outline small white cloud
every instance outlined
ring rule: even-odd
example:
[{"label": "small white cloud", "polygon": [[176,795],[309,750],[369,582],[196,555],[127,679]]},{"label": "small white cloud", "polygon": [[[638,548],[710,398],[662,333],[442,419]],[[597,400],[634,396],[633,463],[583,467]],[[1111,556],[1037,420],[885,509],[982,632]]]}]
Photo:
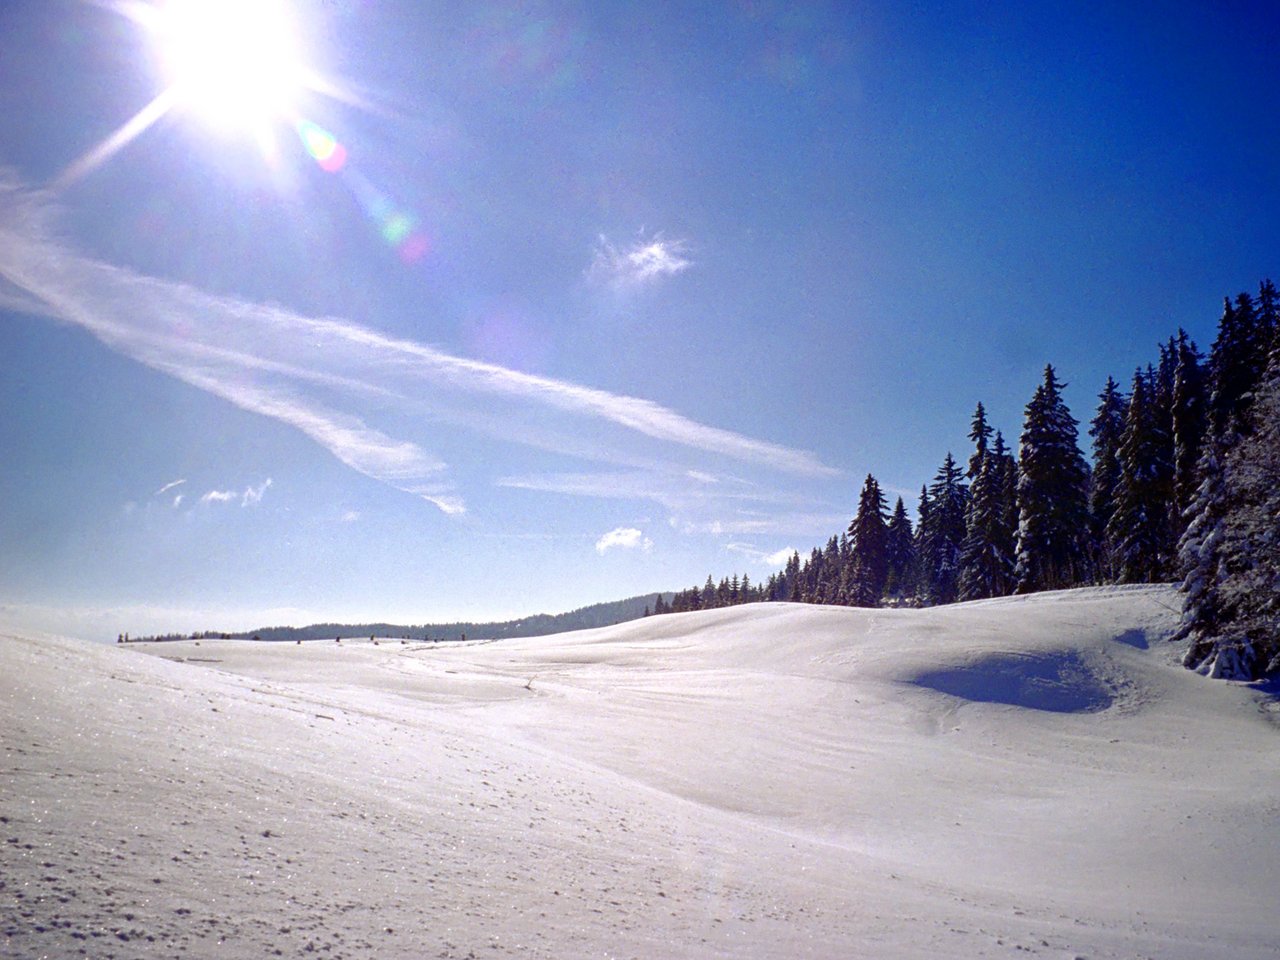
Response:
[{"label": "small white cloud", "polygon": [[704,484],[714,484],[719,483],[719,479],[715,475],[697,470],[690,470],[686,472],[689,478]]},{"label": "small white cloud", "polygon": [[348,510],[341,515],[340,522],[345,524],[354,523],[360,520],[361,516],[360,512],[353,510]]},{"label": "small white cloud", "polygon": [[601,536],[595,546],[596,551],[601,554],[612,548],[651,550],[653,544],[652,540],[644,536],[641,530],[635,528],[619,527]]},{"label": "small white cloud", "polygon": [[244,507],[260,503],[266,490],[273,484],[271,478],[267,478],[264,482],[256,487],[249,487],[244,491],[241,501],[241,506]]},{"label": "small white cloud", "polygon": [[200,499],[201,504],[228,503],[239,500],[242,507],[246,507],[256,505],[261,502],[267,489],[271,487],[273,482],[270,477],[258,485],[246,487],[244,491],[240,493],[230,490],[212,490],[203,495]]},{"label": "small white cloud", "polygon": [[628,247],[616,247],[606,236],[600,236],[587,274],[589,278],[619,287],[630,287],[649,283],[661,278],[678,274],[689,268],[693,262],[686,257],[687,243],[682,240],[667,240],[660,234],[647,238],[642,235]]},{"label": "small white cloud", "polygon": [[155,496],[160,496],[172,489],[187,482],[185,478],[167,483],[154,493]]},{"label": "small white cloud", "polygon": [[176,509],[180,507],[184,499],[184,494],[177,494],[174,498],[172,504],[173,508]]},{"label": "small white cloud", "polygon": [[762,562],[771,567],[780,567],[785,566],[786,562],[797,552],[795,548],[791,547],[787,547],[780,550],[762,557]]}]

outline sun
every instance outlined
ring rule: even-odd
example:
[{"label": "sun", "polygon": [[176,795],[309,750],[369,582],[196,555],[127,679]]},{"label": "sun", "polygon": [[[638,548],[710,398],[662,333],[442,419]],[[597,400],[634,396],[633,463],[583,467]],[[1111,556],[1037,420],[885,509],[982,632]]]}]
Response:
[{"label": "sun", "polygon": [[231,131],[261,131],[265,126],[295,117],[300,96],[308,85],[308,73],[300,54],[297,30],[281,0],[169,0],[155,9],[148,25],[176,105],[191,111],[214,126]]},{"label": "sun", "polygon": [[[285,0],[92,0],[134,22],[146,34],[162,74],[160,92],[128,120],[60,172],[50,183],[54,189],[64,189],[99,167],[162,118],[180,111],[200,121],[202,126],[256,139],[266,161],[273,166],[281,160],[276,135],[282,129],[300,130],[305,96],[312,93],[368,110],[371,106],[355,93],[311,70],[303,60],[301,34]],[[312,142],[305,143],[318,160],[326,161],[340,149],[335,143],[324,158],[315,154]]]}]

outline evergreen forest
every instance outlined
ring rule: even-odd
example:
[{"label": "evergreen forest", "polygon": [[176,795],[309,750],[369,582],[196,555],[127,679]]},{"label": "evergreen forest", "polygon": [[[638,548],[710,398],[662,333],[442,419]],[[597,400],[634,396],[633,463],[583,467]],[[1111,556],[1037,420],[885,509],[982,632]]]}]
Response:
[{"label": "evergreen forest", "polygon": [[1134,371],[1126,385],[1107,378],[1082,441],[1080,425],[1062,399],[1063,382],[1049,365],[1026,408],[1016,449],[989,422],[982,402],[973,411],[965,461],[946,453],[934,477],[921,488],[914,523],[900,496],[891,510],[875,476],[866,476],[850,526],[804,557],[793,553],[782,571],[757,584],[738,574],[655,599],[653,613],[682,612],[765,600],[860,606],[925,606],[1089,585],[1180,582],[1184,607],[1176,639],[1190,640],[1184,665],[1218,679],[1253,680],[1280,674],[1280,320],[1275,286],[1267,279],[1256,293],[1225,300],[1215,339],[1206,356],[1182,329],[1160,345],[1154,361]]}]

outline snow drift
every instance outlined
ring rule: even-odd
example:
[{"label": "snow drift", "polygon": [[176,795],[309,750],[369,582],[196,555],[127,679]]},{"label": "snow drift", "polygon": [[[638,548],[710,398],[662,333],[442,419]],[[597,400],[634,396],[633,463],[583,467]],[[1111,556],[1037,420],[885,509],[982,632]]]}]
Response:
[{"label": "snow drift", "polygon": [[904,957],[1273,958],[1280,933],[1273,902],[1280,873],[1280,737],[1274,704],[1249,687],[1209,682],[1177,666],[1175,594],[1156,587],[1081,590],[912,611],[761,605],[655,618],[557,637],[461,645],[315,641],[303,645],[202,641],[119,648],[13,637],[0,639],[0,721],[5,751],[0,802],[0,951],[5,956],[321,955],[351,957]]}]

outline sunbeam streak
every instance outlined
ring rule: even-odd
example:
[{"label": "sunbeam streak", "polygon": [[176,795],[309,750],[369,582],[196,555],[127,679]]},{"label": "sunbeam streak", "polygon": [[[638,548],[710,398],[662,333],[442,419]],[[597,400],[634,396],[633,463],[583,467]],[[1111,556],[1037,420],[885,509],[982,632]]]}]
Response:
[{"label": "sunbeam streak", "polygon": [[157,122],[176,105],[178,98],[177,90],[172,86],[164,90],[136,114],[114,132],[69,165],[50,182],[50,189],[60,191],[73,184],[100,166]]}]

